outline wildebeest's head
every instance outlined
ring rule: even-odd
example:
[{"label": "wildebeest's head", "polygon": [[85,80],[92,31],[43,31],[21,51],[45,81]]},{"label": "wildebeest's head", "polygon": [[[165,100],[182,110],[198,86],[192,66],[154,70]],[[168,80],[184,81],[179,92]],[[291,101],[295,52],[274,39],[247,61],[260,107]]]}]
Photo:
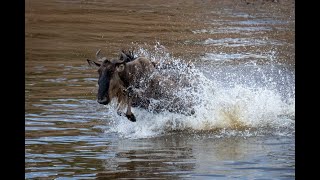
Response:
[{"label": "wildebeest's head", "polygon": [[119,95],[119,91],[121,90],[124,85],[122,81],[120,80],[119,73],[123,72],[125,69],[127,56],[123,53],[121,54],[122,60],[109,60],[105,57],[100,56],[100,50],[98,50],[96,54],[97,60],[102,63],[99,63],[89,59],[87,59],[88,64],[91,66],[97,66],[98,68],[99,77],[98,82],[99,87],[98,91],[97,98],[98,103],[105,105],[109,103],[114,96]]}]

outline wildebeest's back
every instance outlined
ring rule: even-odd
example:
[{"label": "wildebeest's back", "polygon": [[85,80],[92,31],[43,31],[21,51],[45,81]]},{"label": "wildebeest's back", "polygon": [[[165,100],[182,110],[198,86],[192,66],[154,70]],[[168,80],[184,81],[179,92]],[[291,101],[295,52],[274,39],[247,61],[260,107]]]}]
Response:
[{"label": "wildebeest's back", "polygon": [[[141,93],[137,92],[134,95],[132,101],[134,107],[141,107],[147,109],[151,109],[156,112],[160,112],[164,110],[168,110],[174,112],[179,112],[185,114],[192,114],[191,104],[190,104],[184,99],[176,95],[177,91],[179,91],[179,83],[174,81],[169,78],[160,75],[150,60],[144,57],[140,57],[135,60],[126,64],[129,66],[127,66],[132,78],[130,82],[135,82],[133,86],[141,91]],[[158,103],[151,103],[151,100],[156,100]]]},{"label": "wildebeest's back", "polygon": [[155,69],[151,61],[148,59],[144,57],[139,57],[133,61],[129,62],[126,64],[128,69],[129,77],[129,82],[139,82],[144,79],[148,77],[150,77],[151,74]]}]

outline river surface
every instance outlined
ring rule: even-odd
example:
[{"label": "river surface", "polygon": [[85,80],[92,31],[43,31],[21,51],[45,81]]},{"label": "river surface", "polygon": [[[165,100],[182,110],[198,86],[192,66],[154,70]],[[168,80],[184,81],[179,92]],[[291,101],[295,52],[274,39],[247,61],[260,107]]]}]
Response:
[{"label": "river surface", "polygon": [[[25,0],[25,68],[26,72],[25,87],[25,179],[236,179],[295,179],[295,0],[227,0],[223,1],[197,0],[173,1],[153,0],[149,1],[111,0]],[[117,115],[115,104],[103,105],[97,103],[96,99],[98,74],[95,68],[88,66],[86,59],[95,59],[95,54],[98,49],[108,58],[118,58],[121,49],[133,49],[137,56],[141,55],[173,64],[175,71],[171,76],[186,77],[191,82],[195,82],[192,88],[180,88],[178,97],[186,100],[195,99],[193,116],[166,111],[157,113],[139,108],[132,108],[138,122],[130,122],[125,117]],[[186,65],[192,69],[186,70]]]}]

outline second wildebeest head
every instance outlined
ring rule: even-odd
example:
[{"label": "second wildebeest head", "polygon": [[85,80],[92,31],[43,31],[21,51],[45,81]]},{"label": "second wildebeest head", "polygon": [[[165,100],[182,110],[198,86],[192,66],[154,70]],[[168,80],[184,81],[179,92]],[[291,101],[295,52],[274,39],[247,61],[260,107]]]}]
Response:
[{"label": "second wildebeest head", "polygon": [[120,78],[120,74],[126,72],[124,72],[127,60],[128,57],[122,51],[121,54],[121,60],[115,59],[110,60],[105,57],[100,56],[100,50],[98,50],[96,54],[97,60],[101,62],[101,63],[93,61],[94,60],[87,59],[88,64],[92,66],[92,65],[98,67],[98,72],[99,76],[98,81],[99,89],[98,87],[97,99],[98,103],[105,105],[109,103],[113,97],[117,97],[119,102],[125,98],[123,94],[123,89],[124,91],[127,85],[127,82],[121,80]]}]

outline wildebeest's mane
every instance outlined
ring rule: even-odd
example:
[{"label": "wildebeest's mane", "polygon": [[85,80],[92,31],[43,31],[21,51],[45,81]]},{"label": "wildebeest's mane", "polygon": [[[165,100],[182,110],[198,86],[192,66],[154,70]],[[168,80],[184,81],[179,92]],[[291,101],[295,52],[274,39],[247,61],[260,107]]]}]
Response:
[{"label": "wildebeest's mane", "polygon": [[127,58],[125,59],[123,59],[123,57],[124,56],[120,55],[120,60],[124,60],[126,62],[129,62],[135,60],[133,59],[137,59],[134,57],[133,49],[132,51],[128,50],[129,51],[125,50],[121,50],[122,53],[126,55]]}]

